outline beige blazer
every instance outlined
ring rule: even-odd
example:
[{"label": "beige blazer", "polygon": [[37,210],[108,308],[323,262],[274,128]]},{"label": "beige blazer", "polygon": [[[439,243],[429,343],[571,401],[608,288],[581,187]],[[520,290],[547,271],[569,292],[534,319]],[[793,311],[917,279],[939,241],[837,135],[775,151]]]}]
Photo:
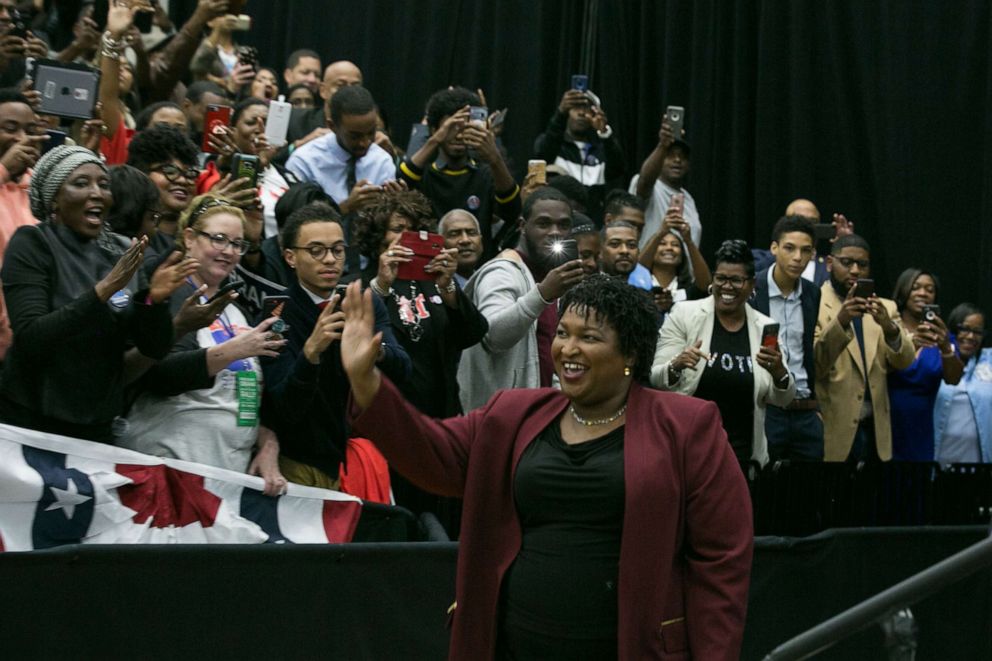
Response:
[{"label": "beige blazer", "polygon": [[878,454],[884,462],[892,458],[892,445],[887,376],[888,372],[903,369],[911,365],[916,356],[911,339],[903,328],[894,301],[881,299],[889,314],[900,329],[900,344],[898,350],[893,350],[886,342],[881,328],[869,314],[863,317],[866,371],[852,324],[845,332],[836,318],[843,304],[829,280],[821,286],[821,301],[814,336],[814,351],[816,363],[816,393],[824,423],[824,461],[844,461],[849,454],[860,419],[866,378],[871,392],[874,424]]},{"label": "beige blazer", "polygon": [[[694,345],[697,340],[702,340],[701,352],[709,353],[715,318],[714,299],[710,296],[699,300],[681,302],[674,306],[661,329],[651,372],[651,384],[655,387],[691,396],[697,389],[705,367],[705,361],[699,361],[695,368],[684,370],[676,384],[669,385],[667,376],[669,363],[688,346]],[[756,356],[759,349],[762,327],[775,321],[745,304],[746,319],[753,370],[754,390],[753,442],[752,459],[763,465],[768,462],[767,442],[764,430],[764,411],[767,403],[779,406],[786,406],[795,398],[795,378],[790,374],[787,388],[776,388],[770,373],[757,365]]]}]

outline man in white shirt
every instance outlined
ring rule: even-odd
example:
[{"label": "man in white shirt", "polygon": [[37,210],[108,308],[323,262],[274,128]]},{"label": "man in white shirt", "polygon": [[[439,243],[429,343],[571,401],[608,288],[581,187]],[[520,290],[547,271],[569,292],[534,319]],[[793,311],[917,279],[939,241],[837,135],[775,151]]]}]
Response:
[{"label": "man in white shirt", "polygon": [[331,132],[296,149],[287,162],[287,168],[303,180],[317,182],[337,204],[344,214],[355,212],[368,205],[386,182],[394,180],[396,169],[392,157],[375,143],[377,114],[375,102],[371,94],[363,86],[343,86],[332,96],[330,126]]},{"label": "man in white shirt", "polygon": [[659,134],[659,142],[643,163],[639,175],[634,175],[628,190],[647,202],[645,213],[645,225],[641,234],[640,246],[643,250],[648,240],[660,230],[666,211],[672,202],[673,196],[679,193],[683,195],[683,218],[689,225],[692,238],[695,245],[700,245],[702,229],[697,208],[691,195],[683,186],[690,169],[690,146],[682,139],[673,136],[671,128],[667,122],[663,122]]}]

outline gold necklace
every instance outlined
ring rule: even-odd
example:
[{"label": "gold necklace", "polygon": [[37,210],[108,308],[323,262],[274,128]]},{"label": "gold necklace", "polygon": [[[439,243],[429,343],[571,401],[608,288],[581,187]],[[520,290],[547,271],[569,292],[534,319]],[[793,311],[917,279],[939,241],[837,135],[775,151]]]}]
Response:
[{"label": "gold necklace", "polygon": [[588,427],[604,425],[615,421],[625,414],[627,403],[623,403],[625,404],[614,414],[606,418],[600,419],[586,419],[580,416],[575,410],[573,405],[570,405],[569,410],[574,419],[579,423]]}]

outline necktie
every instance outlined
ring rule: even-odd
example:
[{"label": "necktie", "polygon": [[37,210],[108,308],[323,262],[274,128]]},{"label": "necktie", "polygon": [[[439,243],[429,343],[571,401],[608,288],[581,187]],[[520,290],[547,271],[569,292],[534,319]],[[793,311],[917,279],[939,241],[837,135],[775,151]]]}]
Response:
[{"label": "necktie", "polygon": [[352,155],[348,160],[346,170],[346,180],[347,194],[350,195],[356,184],[356,158]]},{"label": "necktie", "polygon": [[327,301],[322,301],[318,303],[317,304],[318,310],[322,312],[328,305],[329,304],[329,300]]}]

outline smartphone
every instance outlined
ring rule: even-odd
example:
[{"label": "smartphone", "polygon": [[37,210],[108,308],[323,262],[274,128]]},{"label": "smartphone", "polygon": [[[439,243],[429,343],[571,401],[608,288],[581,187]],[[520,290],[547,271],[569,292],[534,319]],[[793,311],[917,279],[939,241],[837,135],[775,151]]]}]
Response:
[{"label": "smartphone", "polygon": [[341,310],[345,297],[347,292],[348,284],[337,284],[334,289],[334,294],[337,294],[339,297],[333,311]]},{"label": "smartphone", "polygon": [[672,130],[672,135],[675,140],[683,140],[684,118],[684,108],[680,106],[668,106],[666,109],[665,120],[670,126]]},{"label": "smartphone", "polygon": [[571,261],[579,259],[577,240],[573,239],[565,239],[552,243],[551,250],[554,256],[554,260],[558,265]]},{"label": "smartphone", "polygon": [[470,106],[470,115],[469,117],[471,122],[482,122],[484,125],[488,117],[488,110],[486,107],[478,106]]},{"label": "smartphone", "polygon": [[571,77],[571,88],[581,92],[586,92],[589,88],[589,84],[588,75],[582,74],[573,74]]},{"label": "smartphone", "polygon": [[491,128],[496,129],[497,127],[502,125],[505,121],[506,116],[508,112],[508,108],[504,108],[495,112],[491,116]]},{"label": "smartphone", "polygon": [[232,158],[231,171],[233,179],[245,178],[249,179],[248,188],[257,188],[260,165],[260,161],[259,157],[238,152]]},{"label": "smartphone", "polygon": [[207,105],[204,122],[204,133],[201,147],[202,151],[210,153],[217,153],[210,145],[207,138],[216,130],[221,127],[228,127],[230,123],[230,119],[232,110],[230,106],[218,105]]},{"label": "smartphone", "polygon": [[763,347],[774,348],[778,348],[778,336],[781,324],[777,323],[763,325],[761,337],[761,344]]},{"label": "smartphone", "polygon": [[280,95],[278,99],[270,102],[268,115],[265,126],[265,136],[270,146],[276,147],[280,147],[286,144],[289,125],[292,109],[292,105],[286,101],[284,96]]},{"label": "smartphone", "polygon": [[148,11],[144,11],[135,13],[133,23],[140,33],[147,34],[151,32],[153,27],[154,12]]},{"label": "smartphone", "polygon": [[923,306],[923,319],[928,322],[932,322],[936,319],[940,317],[940,306],[936,304],[927,304]]},{"label": "smartphone", "polygon": [[678,209],[680,214],[684,212],[684,194],[680,192],[672,195],[670,204],[670,208]]},{"label": "smartphone", "polygon": [[399,264],[396,278],[406,280],[432,281],[436,276],[426,272],[425,268],[434,257],[441,253],[444,247],[444,240],[441,235],[427,232],[426,230],[416,231],[406,230],[401,235],[399,244],[412,250],[414,254],[410,262]]},{"label": "smartphone", "polygon": [[109,0],[96,0],[92,3],[93,9],[90,17],[96,24],[97,30],[102,33],[106,28],[109,11]]},{"label": "smartphone", "polygon": [[251,17],[244,14],[238,14],[232,27],[232,31],[249,31],[251,28]]},{"label": "smartphone", "polygon": [[831,223],[816,223],[814,226],[814,232],[816,242],[832,239],[835,236],[836,230],[835,226]]},{"label": "smartphone", "polygon": [[536,160],[528,160],[528,176],[533,175],[535,183],[543,184],[547,184],[546,169],[547,164],[545,160],[534,159]]},{"label": "smartphone", "polygon": [[875,290],[873,279],[858,279],[855,288],[854,296],[862,298],[869,298],[874,294]]},{"label": "smartphone", "polygon": [[26,39],[28,35],[28,23],[20,12],[16,10],[10,12],[12,24],[5,36],[9,36],[18,37],[22,39]]},{"label": "smartphone", "polygon": [[67,137],[67,133],[58,130],[51,129],[44,131],[48,136],[48,140],[43,143],[41,147],[41,154],[43,155],[55,148],[64,145]]},{"label": "smartphone", "polygon": [[264,295],[262,299],[262,320],[275,316],[281,316],[283,309],[290,299],[289,295]]},{"label": "smartphone", "polygon": [[238,61],[240,64],[249,65],[256,72],[259,60],[259,54],[257,48],[250,46],[239,46],[237,49]]},{"label": "smartphone", "polygon": [[234,281],[230,281],[218,289],[216,293],[207,300],[207,304],[212,303],[229,292],[237,290],[241,288],[245,285],[244,281],[238,280]]}]

